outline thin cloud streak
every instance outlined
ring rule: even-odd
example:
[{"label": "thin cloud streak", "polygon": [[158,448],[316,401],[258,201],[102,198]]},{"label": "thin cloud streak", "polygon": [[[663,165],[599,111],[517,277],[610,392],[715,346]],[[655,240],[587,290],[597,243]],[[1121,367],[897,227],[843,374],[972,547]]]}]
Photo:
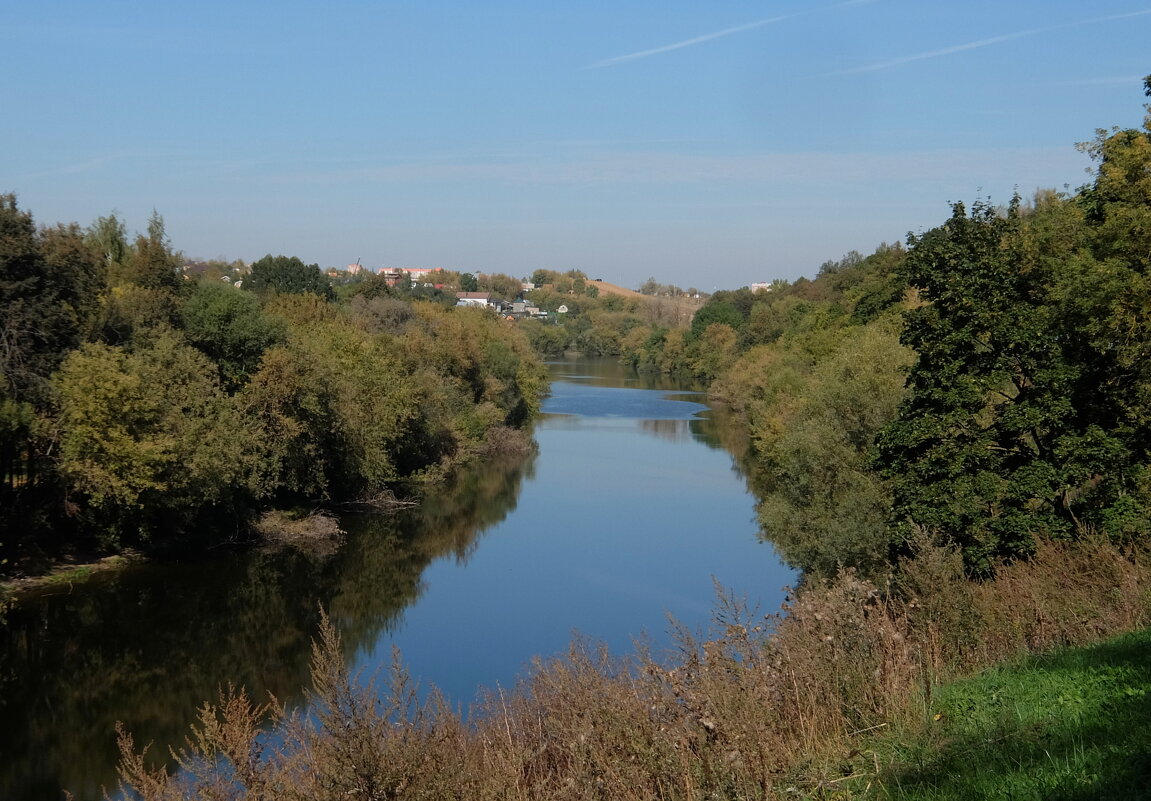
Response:
[{"label": "thin cloud streak", "polygon": [[1025,31],[993,37],[937,50],[908,56],[833,73],[830,75],[849,75],[883,70],[909,63],[943,56],[974,49],[980,48],[1023,37],[1037,33],[1045,29],[1038,29],[1031,31]]},{"label": "thin cloud streak", "polygon": [[606,67],[614,67],[618,64],[645,59],[652,55],[658,55],[686,47],[702,44],[706,41],[710,41],[757,28],[782,22],[810,14],[816,14],[832,9],[856,6],[868,6],[880,0],[845,0],[833,6],[826,6],[822,8],[813,8],[793,14],[785,14],[739,25],[712,33],[708,33],[661,47],[656,47],[635,53],[613,56],[613,58],[591,63],[580,69],[602,69]]},{"label": "thin cloud streak", "polygon": [[[582,68],[584,70],[600,69],[692,46],[749,30],[828,10],[828,7],[763,19],[659,47],[597,61]],[[846,0],[829,8],[833,9],[872,4],[880,0]]]},{"label": "thin cloud streak", "polygon": [[98,171],[111,164],[126,157],[125,154],[108,154],[95,157],[83,162],[68,164],[15,176],[15,181],[23,181],[82,174]]},{"label": "thin cloud streak", "polygon": [[798,13],[757,20],[753,22],[659,47],[602,60],[585,66],[584,70],[598,69],[645,58],[655,55],[680,49],[745,31],[791,19],[803,15]]},{"label": "thin cloud streak", "polygon": [[1130,18],[1151,14],[1151,9],[1093,18],[1057,25],[1041,27],[988,38],[937,50],[912,55],[831,73],[829,75],[847,75],[878,71],[914,62],[948,55],[969,50],[976,49],[1016,39],[1053,31]]}]

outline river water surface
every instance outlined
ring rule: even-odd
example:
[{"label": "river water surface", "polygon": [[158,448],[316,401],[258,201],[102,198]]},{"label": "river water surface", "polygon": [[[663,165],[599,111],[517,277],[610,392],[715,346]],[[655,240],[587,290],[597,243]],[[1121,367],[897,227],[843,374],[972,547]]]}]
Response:
[{"label": "river water surface", "polygon": [[566,361],[552,365],[553,389],[534,431],[539,453],[479,466],[434,492],[421,507],[390,515],[346,515],[347,542],[331,556],[262,551],[182,564],[152,564],[96,576],[82,585],[54,587],[18,602],[0,623],[0,799],[52,799],[67,787],[81,801],[101,797],[101,786],[115,787],[115,722],[119,720],[160,753],[181,742],[197,707],[229,682],[292,702],[308,680],[310,645],[322,605],[339,628],[351,663],[370,672],[389,663],[394,645],[422,686],[435,685],[464,710],[480,686],[511,686],[535,657],[563,652],[576,631],[623,654],[640,635],[658,647],[668,645],[668,615],[695,630],[706,628],[715,597],[715,582],[773,612],[794,576],[758,536],[752,496],[727,444],[738,440],[700,396],[664,383],[641,380],[609,361]]}]

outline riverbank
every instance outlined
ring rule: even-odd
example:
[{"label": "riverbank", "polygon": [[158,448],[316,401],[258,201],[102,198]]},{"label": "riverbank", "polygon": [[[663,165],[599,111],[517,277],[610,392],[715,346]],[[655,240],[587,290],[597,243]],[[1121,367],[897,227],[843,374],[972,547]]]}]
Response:
[{"label": "riverbank", "polygon": [[[239,781],[249,798],[306,798],[377,791],[413,797],[539,799],[595,797],[629,799],[870,797],[884,771],[869,745],[876,731],[909,731],[922,720],[964,714],[960,707],[940,707],[948,683],[991,666],[1146,628],[1151,620],[1151,566],[1146,555],[1095,539],[1074,543],[1043,544],[1033,560],[1004,566],[994,579],[977,585],[965,579],[957,552],[929,546],[902,564],[898,594],[842,571],[833,581],[810,583],[786,605],[781,615],[759,616],[734,599],[721,599],[715,613],[717,637],[701,641],[681,631],[679,656],[667,663],[642,652],[622,661],[591,645],[576,643],[565,656],[537,662],[532,673],[512,690],[497,690],[478,698],[470,724],[433,694],[418,697],[405,670],[397,665],[379,686],[389,688],[382,703],[367,702],[377,691],[349,679],[335,630],[324,622],[313,670],[313,713],[306,721],[232,693],[205,712],[200,751],[189,755],[192,772],[176,779],[147,771],[130,738],[122,739],[124,773],[144,799],[210,797],[214,783]],[[279,729],[281,748],[256,763],[246,761],[265,715]],[[216,759],[234,760],[232,770],[218,771]],[[194,776],[205,784],[176,787]]]},{"label": "riverbank", "polygon": [[92,558],[82,561],[59,561],[45,567],[45,572],[35,575],[0,579],[0,604],[13,599],[22,594],[55,587],[69,588],[88,579],[95,574],[118,569],[146,561],[145,557],[137,550],[127,550],[117,554]]},{"label": "riverbank", "polygon": [[999,666],[939,688],[926,715],[909,728],[861,743],[846,764],[854,770],[840,785],[860,799],[916,799],[920,801],[965,801],[970,798],[1011,799],[1084,798],[1123,801],[1148,797],[1151,780],[1151,715],[1147,715],[1151,691],[1151,630],[1146,629],[1086,647],[1064,649]]},{"label": "riverbank", "polygon": [[[48,586],[76,584],[97,573],[146,562],[151,558],[144,549],[126,548],[113,553],[80,549],[72,542],[64,553],[50,554],[41,549],[14,556],[12,561],[0,562],[0,602]],[[388,513],[418,505],[422,496],[451,481],[456,473],[493,460],[527,457],[535,447],[530,430],[505,426],[493,426],[482,440],[405,484],[410,497],[399,498],[391,489],[381,490],[356,502],[340,504],[338,508],[370,510],[377,513]],[[330,554],[338,547],[342,532],[333,514],[337,507],[298,509],[269,509],[249,523],[246,532],[232,541],[213,546],[233,549],[290,547],[318,555]],[[188,553],[201,558],[205,551],[190,547]]]}]

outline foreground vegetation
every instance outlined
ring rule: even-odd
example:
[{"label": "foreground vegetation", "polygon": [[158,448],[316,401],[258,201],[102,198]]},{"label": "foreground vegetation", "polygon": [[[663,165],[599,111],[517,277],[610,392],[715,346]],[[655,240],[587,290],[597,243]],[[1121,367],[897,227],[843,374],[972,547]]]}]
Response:
[{"label": "foreground vegetation", "polygon": [[[959,719],[960,690],[940,690],[943,680],[1030,652],[1086,642],[1151,623],[1151,565],[1144,554],[1122,552],[1104,541],[1042,545],[1034,560],[1004,568],[994,580],[975,585],[966,579],[959,552],[928,545],[902,564],[901,585],[895,594],[849,573],[799,592],[781,616],[761,614],[735,599],[721,598],[712,636],[701,640],[680,631],[678,654],[669,660],[642,652],[629,660],[616,660],[591,643],[578,643],[564,656],[537,662],[533,672],[511,691],[495,690],[478,702],[468,723],[433,692],[420,692],[398,662],[375,684],[347,676],[335,630],[325,622],[313,658],[313,686],[306,714],[231,689],[201,711],[200,722],[179,759],[184,770],[173,776],[140,753],[128,733],[121,733],[122,779],[145,799],[243,798],[682,799],[845,798],[912,783],[915,761],[897,761],[871,739],[878,730],[918,731],[938,713]],[[1140,692],[1141,678],[1126,674],[1114,691]],[[1098,797],[1114,777],[1104,774],[1081,797]],[[276,726],[274,738],[261,736],[262,725]]]}]

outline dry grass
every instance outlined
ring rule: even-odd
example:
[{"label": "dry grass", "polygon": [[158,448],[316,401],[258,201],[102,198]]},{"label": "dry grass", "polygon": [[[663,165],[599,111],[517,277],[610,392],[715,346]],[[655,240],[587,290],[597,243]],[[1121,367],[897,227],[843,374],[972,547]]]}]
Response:
[{"label": "dry grass", "polygon": [[[514,691],[492,691],[478,701],[473,723],[466,723],[434,694],[421,701],[397,659],[382,688],[348,679],[334,630],[325,620],[314,656],[311,713],[291,715],[274,702],[258,706],[232,690],[201,711],[201,722],[179,759],[184,771],[175,778],[148,768],[127,734],[122,735],[122,779],[145,799],[446,799],[757,799],[831,797],[846,779],[879,769],[856,749],[862,734],[925,716],[934,686],[943,679],[1031,651],[1085,642],[1147,625],[1151,571],[1142,553],[1129,553],[1102,541],[1044,545],[1032,561],[1004,567],[995,580],[976,585],[965,581],[957,554],[928,546],[902,566],[897,583],[882,589],[847,572],[797,593],[781,614],[764,616],[722,593],[715,614],[716,636],[702,640],[678,631],[679,656],[667,663],[641,652],[624,661],[578,641],[565,656],[539,662]],[[273,739],[257,736],[263,721],[277,732]]]},{"label": "dry grass", "polygon": [[265,513],[253,526],[254,530],[264,542],[275,547],[287,547],[317,555],[328,556],[335,552],[342,541],[345,533],[340,527],[337,519],[331,514],[325,511],[316,511],[304,514],[293,513],[279,510],[273,510]]}]

